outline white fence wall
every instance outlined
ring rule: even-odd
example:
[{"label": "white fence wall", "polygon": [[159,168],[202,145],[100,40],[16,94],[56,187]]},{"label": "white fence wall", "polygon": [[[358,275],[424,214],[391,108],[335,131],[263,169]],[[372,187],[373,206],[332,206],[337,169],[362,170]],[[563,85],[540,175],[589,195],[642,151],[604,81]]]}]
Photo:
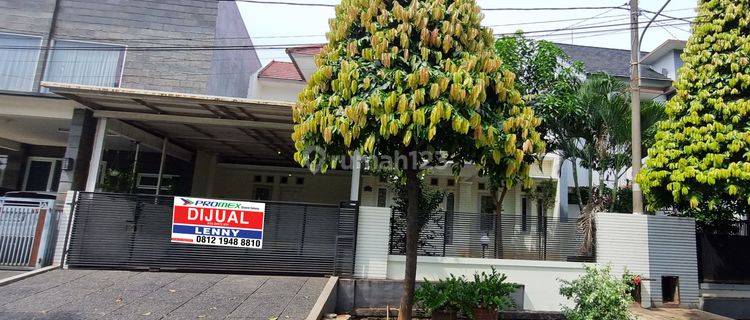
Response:
[{"label": "white fence wall", "polygon": [[68,236],[68,229],[71,215],[73,214],[72,209],[72,205],[76,199],[77,195],[76,191],[68,191],[65,198],[65,202],[58,220],[57,239],[55,243],[54,253],[52,265],[62,265],[64,253],[66,249],[66,240]]},{"label": "white fence wall", "polygon": [[385,279],[387,275],[390,226],[390,208],[361,206],[359,210],[357,233],[355,264],[355,277],[359,278],[380,279]]},{"label": "white fence wall", "polygon": [[[453,275],[459,276],[463,275],[470,279],[475,272],[490,271],[492,267],[508,276],[508,281],[524,285],[523,306],[525,310],[546,311],[560,311],[562,305],[570,305],[572,303],[559,294],[560,284],[560,279],[573,280],[584,274],[585,264],[581,263],[550,261],[513,260],[449,257],[432,257],[420,256],[417,262],[417,279],[437,280]],[[405,256],[388,256],[388,279],[400,280],[404,278]]]},{"label": "white fence wall", "polygon": [[611,264],[614,272],[619,273],[626,269],[634,274],[640,274],[647,280],[643,282],[642,299],[645,306],[651,304],[662,305],[661,276],[679,276],[679,290],[681,307],[697,308],[699,301],[699,291],[696,244],[695,237],[695,224],[692,219],[686,218],[663,216],[623,214],[601,213],[596,215],[596,250],[597,262],[603,264]]}]

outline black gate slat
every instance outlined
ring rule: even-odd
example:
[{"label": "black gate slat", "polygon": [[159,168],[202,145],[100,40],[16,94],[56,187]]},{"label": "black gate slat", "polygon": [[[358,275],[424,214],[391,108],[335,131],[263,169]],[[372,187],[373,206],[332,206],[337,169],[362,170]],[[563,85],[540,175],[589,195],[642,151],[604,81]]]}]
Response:
[{"label": "black gate slat", "polygon": [[352,275],[354,267],[354,250],[358,207],[356,202],[343,203],[340,207],[333,205],[301,203],[266,202],[263,249],[238,248],[175,243],[171,243],[172,197],[160,196],[101,193],[80,193],[76,204],[67,261],[70,267],[136,269],[192,270],[284,274],[327,275],[331,274]]}]

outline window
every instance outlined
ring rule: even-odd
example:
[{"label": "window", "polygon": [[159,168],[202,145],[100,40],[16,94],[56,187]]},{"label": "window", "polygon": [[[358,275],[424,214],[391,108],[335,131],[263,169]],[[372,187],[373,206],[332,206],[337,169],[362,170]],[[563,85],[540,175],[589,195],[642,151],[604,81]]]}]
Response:
[{"label": "window", "polygon": [[0,34],[0,90],[27,91],[33,90],[34,79],[39,58],[41,46],[41,37],[26,36],[9,34]]},{"label": "window", "polygon": [[[145,173],[138,173],[137,178],[136,185],[137,189],[156,190],[156,187],[159,182],[158,179],[159,174]],[[160,191],[170,191],[172,186],[172,185],[176,184],[178,179],[179,179],[179,175],[162,174],[162,177],[160,187]]]},{"label": "window", "polygon": [[254,191],[253,200],[270,200],[271,196],[271,191],[270,187],[265,187],[258,186],[260,187],[256,187]]},{"label": "window", "polygon": [[3,186],[3,180],[5,171],[7,166],[8,160],[8,156],[6,155],[0,155],[0,186]]},{"label": "window", "polygon": [[454,219],[454,215],[455,199],[454,193],[447,193],[445,197],[445,219],[444,224],[445,222],[444,231],[445,229],[444,240],[445,244],[452,244],[453,242]]},{"label": "window", "polygon": [[453,179],[448,179],[447,182],[447,186],[454,186],[455,184],[455,180]]},{"label": "window", "polygon": [[380,188],[378,189],[377,200],[377,206],[380,207],[386,207],[387,201],[387,189],[385,188]]},{"label": "window", "polygon": [[28,160],[24,177],[23,190],[26,191],[32,191],[53,192],[57,191],[61,170],[61,159],[36,157],[29,157]]},{"label": "window", "polygon": [[56,40],[51,51],[45,76],[46,81],[110,87],[119,87],[124,63],[125,47],[117,45]]},{"label": "window", "polygon": [[434,186],[438,186],[439,184],[439,180],[436,178],[431,178],[430,181],[430,185]]},{"label": "window", "polygon": [[521,222],[521,230],[524,231],[528,231],[528,200],[526,197],[522,198],[522,203]]}]

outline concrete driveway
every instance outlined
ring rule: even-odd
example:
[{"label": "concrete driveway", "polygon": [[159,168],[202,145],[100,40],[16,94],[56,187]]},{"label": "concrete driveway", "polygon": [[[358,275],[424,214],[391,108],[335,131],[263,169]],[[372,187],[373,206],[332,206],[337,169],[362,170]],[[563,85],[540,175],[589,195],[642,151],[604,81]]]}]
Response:
[{"label": "concrete driveway", "polygon": [[0,319],[200,319],[241,319],[266,320],[305,319],[328,280],[324,278],[208,274],[186,273],[114,271],[82,270],[55,270],[0,287]]}]

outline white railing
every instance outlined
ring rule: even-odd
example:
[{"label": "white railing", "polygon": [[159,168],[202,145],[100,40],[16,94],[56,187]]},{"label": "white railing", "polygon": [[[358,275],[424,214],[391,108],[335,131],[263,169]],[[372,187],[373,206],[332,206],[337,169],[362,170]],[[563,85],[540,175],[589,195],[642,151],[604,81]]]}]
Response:
[{"label": "white railing", "polygon": [[59,215],[57,211],[53,209],[54,200],[22,198],[10,198],[0,197],[0,267],[35,268],[45,266],[51,263],[56,235],[57,222]]}]

